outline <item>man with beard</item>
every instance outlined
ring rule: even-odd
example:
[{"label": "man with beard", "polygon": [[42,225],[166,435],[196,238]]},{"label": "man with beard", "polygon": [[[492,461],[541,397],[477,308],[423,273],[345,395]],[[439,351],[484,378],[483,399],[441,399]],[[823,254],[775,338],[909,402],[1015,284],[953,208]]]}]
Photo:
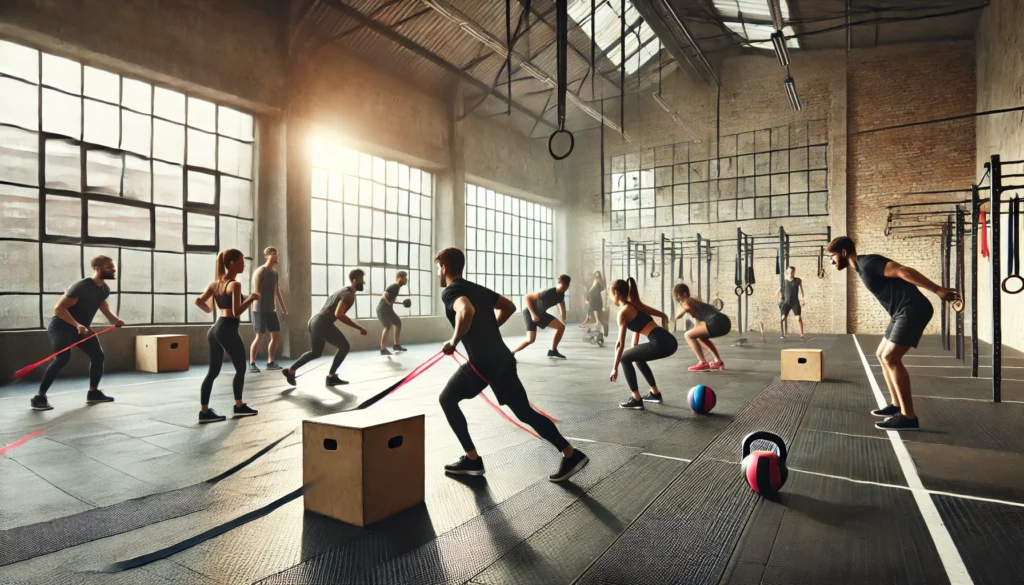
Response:
[{"label": "man with beard", "polygon": [[[101,255],[93,258],[90,264],[93,270],[93,275],[74,284],[62,295],[54,309],[54,316],[47,329],[54,353],[63,350],[92,334],[89,328],[97,311],[101,311],[111,324],[121,328],[124,324],[112,310],[106,300],[110,294],[110,289],[105,281],[116,279],[116,266],[111,258]],[[89,356],[91,362],[89,388],[86,403],[114,402],[113,398],[105,395],[98,388],[104,369],[104,353],[97,336],[75,346]],[[66,351],[56,356],[46,370],[37,395],[31,399],[31,408],[35,410],[52,410],[45,394],[59,373],[70,361],[70,352]]]},{"label": "man with beard", "polygon": [[826,249],[832,264],[840,271],[850,267],[856,272],[866,287],[878,300],[892,318],[876,352],[892,400],[887,406],[872,411],[873,416],[888,417],[874,426],[883,430],[918,430],[919,423],[913,408],[910,379],[902,358],[912,348],[916,348],[933,313],[931,302],[920,292],[919,287],[926,289],[945,301],[951,302],[961,298],[956,290],[940,287],[915,269],[900,264],[880,255],[858,255],[852,238],[842,236],[831,241]]},{"label": "man with beard", "polygon": [[319,312],[312,316],[308,324],[311,342],[311,350],[303,354],[290,368],[283,370],[283,374],[290,386],[296,386],[296,371],[312,359],[318,358],[322,355],[326,342],[338,348],[325,383],[329,386],[348,384],[348,382],[339,378],[336,373],[350,349],[350,344],[335,324],[339,320],[346,325],[359,330],[361,335],[367,335],[367,330],[356,323],[347,316],[347,311],[354,305],[356,293],[364,289],[364,270],[354,269],[349,274],[350,286],[340,289],[331,296]]}]

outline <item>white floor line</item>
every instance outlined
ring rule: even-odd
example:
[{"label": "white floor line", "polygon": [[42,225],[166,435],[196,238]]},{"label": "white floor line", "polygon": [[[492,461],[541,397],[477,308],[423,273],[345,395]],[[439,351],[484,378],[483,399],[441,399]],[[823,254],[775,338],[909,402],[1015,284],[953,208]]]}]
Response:
[{"label": "white floor line", "polygon": [[[945,376],[946,378],[951,379],[964,379],[987,380],[992,380],[992,377],[984,377],[980,376],[976,377],[970,376]],[[1019,382],[1024,382],[1024,379],[1019,379],[1007,378],[1003,377],[1000,381]]]},{"label": "white floor line", "polygon": [[[894,431],[887,431],[898,461],[935,545],[948,577],[951,585],[973,585],[973,581],[965,566],[962,558],[931,497],[925,489],[917,472],[916,467],[898,432]],[[852,335],[861,359],[865,372],[880,409],[888,403],[883,396],[857,337]]]},{"label": "white floor line", "polygon": [[688,459],[668,456],[645,452],[642,452],[641,455],[649,456],[654,457],[672,460],[689,463],[693,461]]},{"label": "white floor line", "polygon": [[576,437],[564,437],[566,440],[571,441],[581,442],[588,443],[594,443],[598,442],[598,441],[587,439],[580,438]]},{"label": "white floor line", "polygon": [[789,471],[840,480],[854,483],[878,486],[881,487],[901,489],[909,491],[913,491],[910,487],[893,484],[863,480],[859,480],[847,477],[799,469],[789,468]]},{"label": "white floor line", "polygon": [[[107,390],[117,388],[122,388],[145,385],[190,380],[202,379],[206,376],[197,376],[193,377],[187,377],[168,379],[155,380],[144,382],[115,385],[109,385],[103,384],[100,390]],[[68,394],[84,393],[87,389],[78,389],[76,390],[69,390],[57,392],[47,392],[47,396],[63,395]],[[17,399],[24,399],[27,395],[22,396],[14,396],[0,397],[0,400]]]},{"label": "white floor line", "polygon": [[[919,395],[914,394],[914,398],[923,398],[936,399],[951,400],[972,401],[992,403],[991,399],[970,398],[964,397],[949,397],[941,396]],[[1024,401],[1017,401],[1001,400],[1002,403],[1024,404]]]},{"label": "white floor line", "polygon": [[[953,369],[964,369],[970,367],[966,365],[958,365],[954,366],[950,365],[912,365],[904,364],[905,367],[912,368],[930,368]],[[1009,366],[1001,365],[1001,369],[1024,369],[1024,366]],[[991,365],[979,365],[979,369],[984,368],[991,369]],[[871,364],[872,367],[881,367],[881,364]]]},{"label": "white floor line", "polygon": [[802,431],[807,431],[839,435],[852,437],[856,438],[860,438],[882,440],[888,440],[887,437],[872,436],[866,435],[846,433],[825,430],[813,429],[799,429]]}]

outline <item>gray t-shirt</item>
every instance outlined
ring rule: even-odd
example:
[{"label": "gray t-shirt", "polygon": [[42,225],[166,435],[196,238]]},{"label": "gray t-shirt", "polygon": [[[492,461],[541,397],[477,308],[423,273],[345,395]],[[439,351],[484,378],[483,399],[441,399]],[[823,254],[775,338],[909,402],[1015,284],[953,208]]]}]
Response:
[{"label": "gray t-shirt", "polygon": [[252,280],[252,289],[257,290],[257,284],[262,274],[262,280],[257,291],[261,296],[261,299],[253,303],[252,308],[253,312],[275,312],[276,308],[276,290],[279,279],[279,275],[277,271],[268,269],[263,265],[254,272]]},{"label": "gray t-shirt", "polygon": [[333,324],[337,321],[335,314],[338,304],[342,299],[351,294],[353,298],[352,301],[354,305],[354,293],[350,287],[344,287],[331,295],[323,306],[311,319],[322,320],[326,320]]},{"label": "gray t-shirt", "polygon": [[76,304],[69,308],[69,312],[78,323],[87,327],[91,325],[93,319],[100,306],[110,296],[110,288],[105,284],[97,286],[91,278],[86,278],[69,287],[65,293],[66,296],[77,300]]},{"label": "gray t-shirt", "polygon": [[783,304],[789,306],[794,306],[798,303],[799,297],[799,290],[801,282],[802,282],[800,278],[795,277],[791,280],[784,280],[783,287]]}]

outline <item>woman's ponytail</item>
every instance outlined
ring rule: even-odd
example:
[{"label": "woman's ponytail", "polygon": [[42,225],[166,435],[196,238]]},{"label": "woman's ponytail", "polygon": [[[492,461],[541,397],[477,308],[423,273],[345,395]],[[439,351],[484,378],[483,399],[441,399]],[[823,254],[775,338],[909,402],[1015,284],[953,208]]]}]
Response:
[{"label": "woman's ponytail", "polygon": [[639,303],[640,300],[637,283],[633,277],[628,277],[627,282],[628,287],[627,300],[631,303]]},{"label": "woman's ponytail", "polygon": [[235,249],[226,249],[219,253],[216,260],[215,280],[222,280],[226,275],[228,271],[228,265],[237,261],[238,259],[243,257],[242,251]]}]

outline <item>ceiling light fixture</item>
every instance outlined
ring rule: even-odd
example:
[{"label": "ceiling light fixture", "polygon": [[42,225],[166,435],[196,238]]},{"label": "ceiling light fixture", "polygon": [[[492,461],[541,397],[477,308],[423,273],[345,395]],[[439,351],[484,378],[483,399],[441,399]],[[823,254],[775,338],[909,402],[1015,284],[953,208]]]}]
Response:
[{"label": "ceiling light fixture", "polygon": [[790,57],[786,43],[785,34],[780,30],[778,30],[771,34],[771,40],[774,50],[779,61],[782,66],[788,66],[790,63]]},{"label": "ceiling light fixture", "polygon": [[793,111],[801,111],[803,108],[792,77],[787,77],[784,83],[791,107]]}]

